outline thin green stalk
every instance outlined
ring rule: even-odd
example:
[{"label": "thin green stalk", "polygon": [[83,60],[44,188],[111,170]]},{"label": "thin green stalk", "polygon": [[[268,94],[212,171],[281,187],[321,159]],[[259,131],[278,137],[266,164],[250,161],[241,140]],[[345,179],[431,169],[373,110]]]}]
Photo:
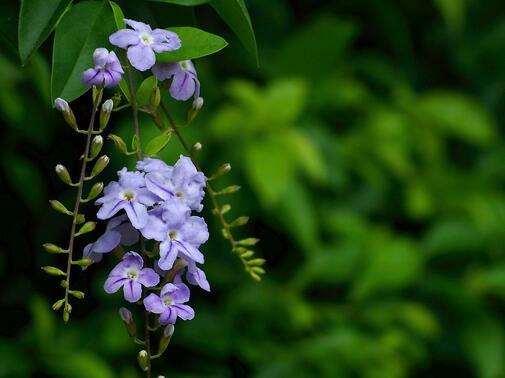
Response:
[{"label": "thin green stalk", "polygon": [[68,249],[68,256],[66,274],[65,294],[64,299],[63,316],[65,321],[68,321],[69,316],[71,309],[69,302],[70,280],[71,270],[73,258],[75,235],[77,220],[82,199],[82,194],[86,173],[86,169],[90,148],[96,114],[98,106],[98,101],[101,96],[96,96],[96,101],[94,101],[91,117],[88,127],[85,147],[82,162],[80,175],[78,183],[75,203],[73,212],[73,216]]}]

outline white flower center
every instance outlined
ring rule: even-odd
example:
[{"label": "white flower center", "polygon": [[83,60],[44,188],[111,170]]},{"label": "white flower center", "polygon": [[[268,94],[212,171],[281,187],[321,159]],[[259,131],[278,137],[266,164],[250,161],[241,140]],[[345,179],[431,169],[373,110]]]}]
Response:
[{"label": "white flower center", "polygon": [[169,295],[164,295],[166,296],[163,296],[162,300],[164,305],[167,306],[171,306],[174,302],[173,298]]},{"label": "white flower center", "polygon": [[127,278],[131,279],[132,280],[136,280],[138,276],[138,272],[136,270],[132,269],[128,270],[127,270],[126,274]]},{"label": "white flower center", "polygon": [[151,35],[149,33],[145,32],[144,32],[139,35],[139,36],[141,43],[145,45],[149,45],[153,43],[153,39]]},{"label": "white flower center", "polygon": [[121,194],[121,198],[124,200],[131,202],[132,201],[136,198],[136,192],[128,189],[129,190],[124,190]]},{"label": "white flower center", "polygon": [[177,239],[178,233],[177,235],[177,231],[172,230],[168,232],[168,236],[170,240],[174,240]]}]

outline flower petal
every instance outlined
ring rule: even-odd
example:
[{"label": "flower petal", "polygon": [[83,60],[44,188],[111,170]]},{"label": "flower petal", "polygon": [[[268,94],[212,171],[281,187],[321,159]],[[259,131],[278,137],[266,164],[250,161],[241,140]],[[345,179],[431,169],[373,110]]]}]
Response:
[{"label": "flower petal", "polygon": [[128,278],[122,276],[114,275],[111,273],[107,279],[104,284],[104,289],[106,293],[111,294],[117,292],[121,287],[122,286],[129,281]]},{"label": "flower petal", "polygon": [[182,72],[174,75],[169,91],[172,97],[177,100],[182,101],[188,100],[195,92],[196,85],[192,75],[187,72]]},{"label": "flower petal", "polygon": [[97,218],[102,219],[102,220],[110,218],[116,214],[119,211],[124,208],[125,202],[125,201],[118,199],[108,200],[110,201],[103,203],[103,204],[97,213]]},{"label": "flower petal", "polygon": [[194,310],[190,307],[191,306],[181,304],[177,304],[170,307],[177,311],[177,316],[184,320],[190,320],[194,318],[195,314]]},{"label": "flower petal", "polygon": [[146,268],[142,269],[138,276],[137,281],[138,282],[146,287],[152,287],[157,285],[160,281],[160,277],[153,269],[149,268]]},{"label": "flower petal", "polygon": [[171,269],[177,256],[177,249],[173,247],[175,243],[170,240],[160,243],[160,258],[158,262],[159,267],[164,270],[168,270]]},{"label": "flower petal", "polygon": [[147,24],[137,21],[125,18],[124,21],[126,24],[134,29],[138,32],[148,32],[148,33],[152,32],[152,31],[151,27]]},{"label": "flower petal", "polygon": [[142,288],[141,284],[132,280],[128,280],[124,285],[123,288],[124,296],[127,301],[131,303],[137,302],[141,298],[142,292]]},{"label": "flower petal", "polygon": [[165,325],[170,324],[175,324],[177,316],[177,311],[176,311],[170,307],[169,307],[165,309],[165,310],[160,316],[159,320],[161,324]]},{"label": "flower petal", "polygon": [[160,81],[162,81],[170,78],[177,73],[180,72],[180,66],[178,63],[174,62],[172,63],[157,63],[152,67],[152,71],[156,78]]},{"label": "flower petal", "polygon": [[151,68],[155,63],[155,54],[151,47],[139,43],[137,45],[129,47],[127,51],[127,56],[129,61],[137,70],[141,71],[145,71]]},{"label": "flower petal", "polygon": [[143,303],[146,310],[152,313],[158,314],[162,314],[166,309],[166,307],[159,296],[153,293],[150,293],[143,301]]},{"label": "flower petal", "polygon": [[133,30],[127,29],[122,29],[114,33],[109,36],[109,42],[113,45],[124,49],[130,46],[136,45],[141,42],[137,32]]},{"label": "flower petal", "polygon": [[135,201],[129,202],[124,206],[125,213],[126,212],[131,223],[136,229],[140,229],[145,226],[148,220],[148,215],[147,210],[145,206]]}]

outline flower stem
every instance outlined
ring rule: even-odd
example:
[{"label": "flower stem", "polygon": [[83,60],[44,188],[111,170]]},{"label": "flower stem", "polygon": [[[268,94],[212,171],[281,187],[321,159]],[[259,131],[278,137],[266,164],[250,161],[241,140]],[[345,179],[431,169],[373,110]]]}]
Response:
[{"label": "flower stem", "polygon": [[94,100],[91,116],[87,131],[87,136],[82,162],[80,175],[77,187],[77,193],[73,212],[73,216],[68,249],[68,256],[66,274],[65,294],[64,299],[63,316],[65,321],[68,321],[69,316],[71,309],[68,299],[69,299],[70,283],[70,279],[74,248],[75,234],[80,205],[82,200],[82,195],[86,171],[91,142],[91,137],[93,133],[94,124],[100,96],[96,96],[96,100]]},{"label": "flower stem", "polygon": [[[132,71],[131,67],[128,62],[127,70],[129,93],[130,91],[130,100],[132,108],[134,127],[135,135],[137,140],[136,153],[137,160],[141,160],[143,156],[140,134],[136,94],[133,82]],[[145,336],[144,341],[145,342],[144,347],[148,356],[146,374],[147,378],[151,378],[151,361],[149,315],[149,311],[144,310]],[[144,259],[147,257],[145,250],[145,242],[141,234],[140,236],[140,243],[142,255]],[[147,290],[143,287],[143,296],[146,296]]]}]

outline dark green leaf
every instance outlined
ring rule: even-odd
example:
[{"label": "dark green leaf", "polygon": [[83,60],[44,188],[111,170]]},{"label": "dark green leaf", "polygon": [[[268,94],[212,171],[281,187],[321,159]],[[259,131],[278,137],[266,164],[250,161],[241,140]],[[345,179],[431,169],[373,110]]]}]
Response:
[{"label": "dark green leaf", "polygon": [[145,105],[150,103],[151,96],[153,92],[153,90],[157,85],[157,80],[154,76],[150,76],[143,81],[138,89],[136,94],[137,100],[137,105],[140,106]]},{"label": "dark green leaf", "polygon": [[118,4],[112,1],[109,1],[113,14],[116,26],[119,31],[119,29],[123,29],[127,26],[126,25],[124,21],[125,16],[122,10]]},{"label": "dark green leaf", "polygon": [[36,51],[49,35],[65,11],[72,0],[22,0],[18,28],[18,45],[19,53],[22,64],[26,62],[34,51]]},{"label": "dark green leaf", "polygon": [[53,55],[53,64],[51,85],[53,101],[58,96],[71,101],[83,94],[87,89],[80,77],[83,71],[92,66],[92,55],[94,50],[99,47],[108,46],[108,36],[115,31],[113,13],[107,1],[83,1],[74,6],[65,15],[61,21],[55,35]]},{"label": "dark green leaf", "polygon": [[157,59],[158,62],[175,62],[203,57],[218,52],[227,46],[227,42],[222,38],[218,36],[193,27],[175,27],[167,29],[176,33],[177,33],[181,40],[182,44],[181,48],[175,51],[158,54]]},{"label": "dark green leaf", "polygon": [[256,40],[249,14],[243,0],[212,0],[211,3],[212,6],[223,20],[227,23],[247,49],[253,56],[257,64],[259,64],[258,54]]}]

